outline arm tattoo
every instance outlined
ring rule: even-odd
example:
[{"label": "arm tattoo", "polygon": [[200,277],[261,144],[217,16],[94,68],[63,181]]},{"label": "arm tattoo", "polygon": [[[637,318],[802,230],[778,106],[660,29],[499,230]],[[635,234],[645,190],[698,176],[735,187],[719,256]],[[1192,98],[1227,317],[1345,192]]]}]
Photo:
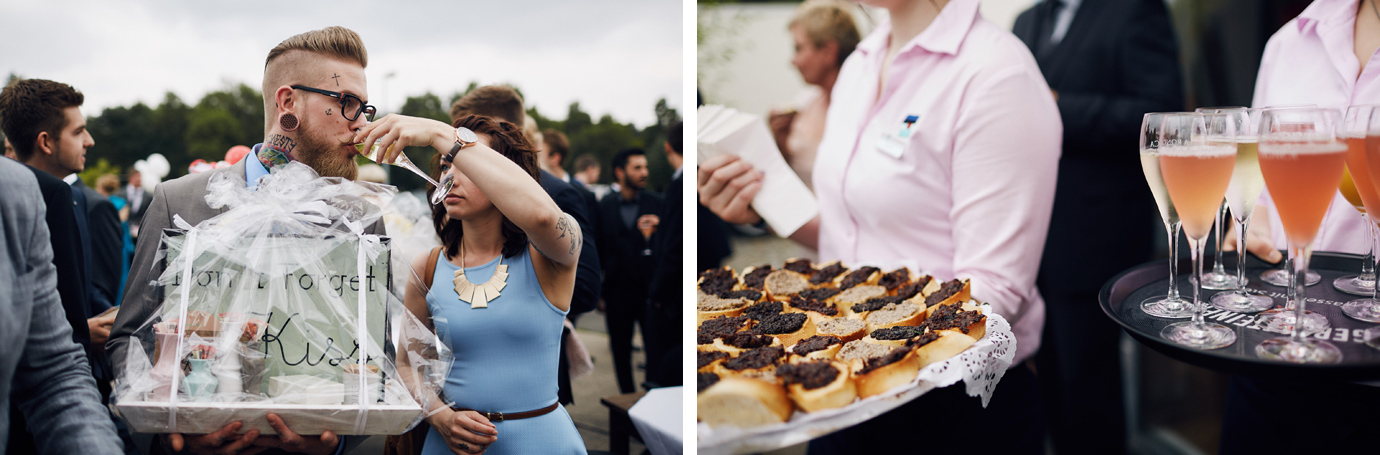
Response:
[{"label": "arm tattoo", "polygon": [[561,231],[561,235],[557,238],[565,238],[569,234],[571,245],[568,254],[574,256],[576,247],[580,244],[579,233],[576,227],[572,226],[569,220],[569,215],[564,215],[559,219],[556,228]]}]

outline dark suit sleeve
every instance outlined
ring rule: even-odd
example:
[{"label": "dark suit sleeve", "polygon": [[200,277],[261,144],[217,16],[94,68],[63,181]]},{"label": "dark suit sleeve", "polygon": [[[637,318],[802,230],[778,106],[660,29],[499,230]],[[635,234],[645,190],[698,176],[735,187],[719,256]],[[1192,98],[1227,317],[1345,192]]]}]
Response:
[{"label": "dark suit sleeve", "polygon": [[[46,209],[45,219],[51,242],[52,258],[57,274],[57,288],[69,327],[86,327],[87,287],[84,280],[85,274],[81,266],[82,260],[76,219],[74,211],[73,189],[62,181],[36,170],[34,173],[42,191]],[[90,347],[90,338],[89,331],[71,330],[71,338],[89,351]]]},{"label": "dark suit sleeve", "polygon": [[680,305],[674,305],[680,301],[681,278],[683,269],[683,233],[684,227],[682,193],[683,178],[674,179],[668,188],[663,212],[660,216],[659,228],[654,236],[654,253],[658,259],[658,267],[650,289],[649,295],[654,301],[665,304],[679,313]]},{"label": "dark suit sleeve", "polygon": [[1129,18],[1120,30],[1125,36],[1115,41],[1121,43],[1116,60],[1106,64],[1119,66],[1114,69],[1087,68],[1088,71],[1107,71],[1120,77],[1118,95],[1069,92],[1059,92],[1057,102],[1063,122],[1065,157],[1074,154],[1100,154],[1115,151],[1105,145],[1120,138],[1136,136],[1144,113],[1175,111],[1182,109],[1183,93],[1177,43],[1164,3],[1159,0],[1141,0],[1136,3],[1135,11],[1122,17]]},{"label": "dark suit sleeve", "polygon": [[88,208],[90,237],[92,246],[93,271],[92,278],[97,292],[101,294],[98,299],[94,299],[99,305],[91,310],[98,313],[107,309],[117,301],[123,260],[121,252],[123,247],[123,237],[118,212],[109,200],[103,197],[96,199],[87,198],[96,202]]}]

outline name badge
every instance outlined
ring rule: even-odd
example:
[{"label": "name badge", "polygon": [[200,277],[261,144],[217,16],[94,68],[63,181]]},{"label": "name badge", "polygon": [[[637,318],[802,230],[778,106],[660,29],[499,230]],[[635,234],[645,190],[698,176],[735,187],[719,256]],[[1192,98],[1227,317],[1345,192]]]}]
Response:
[{"label": "name badge", "polygon": [[911,138],[919,119],[918,115],[911,114],[905,116],[900,123],[900,127],[897,133],[893,134],[884,131],[877,143],[877,150],[895,159],[900,159]]}]

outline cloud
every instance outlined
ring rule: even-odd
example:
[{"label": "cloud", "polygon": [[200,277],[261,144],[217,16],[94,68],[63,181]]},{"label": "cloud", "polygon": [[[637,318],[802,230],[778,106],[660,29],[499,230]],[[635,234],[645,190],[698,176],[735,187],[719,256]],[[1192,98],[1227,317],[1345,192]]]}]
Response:
[{"label": "cloud", "polygon": [[[242,82],[257,88],[266,51],[292,34],[339,24],[359,32],[370,50],[369,83],[371,103],[390,109],[401,106],[405,98],[430,91],[445,99],[471,82],[515,84],[546,115],[563,117],[569,103],[576,102],[597,118],[604,113],[643,126],[655,121],[653,106],[662,97],[679,110],[683,83],[681,3],[673,0],[576,2],[548,1],[474,2],[430,1],[399,2],[309,1],[183,2],[179,1],[103,2],[91,0],[63,0],[36,2],[0,0],[0,17],[40,19],[7,21],[6,36],[25,37],[22,44],[0,45],[0,71],[70,83],[87,94],[86,114],[97,114],[102,108],[140,103],[157,104],[169,90],[192,104],[205,93]],[[383,80],[390,71],[397,77]]]}]

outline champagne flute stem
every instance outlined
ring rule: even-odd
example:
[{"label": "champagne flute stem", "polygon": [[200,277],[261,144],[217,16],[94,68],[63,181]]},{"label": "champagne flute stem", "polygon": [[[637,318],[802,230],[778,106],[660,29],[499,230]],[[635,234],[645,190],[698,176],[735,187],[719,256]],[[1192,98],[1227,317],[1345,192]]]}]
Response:
[{"label": "champagne flute stem", "polygon": [[[1366,264],[1370,266],[1373,274],[1375,269],[1375,257],[1374,253],[1376,248],[1377,238],[1377,225],[1367,218],[1366,222],[1370,236],[1370,242],[1371,252],[1366,259]],[[1374,277],[1376,278],[1373,282],[1371,298],[1371,303],[1376,304],[1377,289],[1380,289],[1380,277]]]},{"label": "champagne flute stem", "polygon": [[1214,226],[1215,244],[1213,275],[1225,275],[1225,269],[1222,263],[1222,250],[1223,240],[1222,236],[1223,224],[1223,220],[1226,215],[1228,207],[1224,200],[1220,208],[1217,212]]},{"label": "champagne flute stem", "polygon": [[1371,235],[1370,247],[1363,261],[1361,271],[1357,279],[1363,281],[1374,281],[1376,278],[1374,265],[1373,263],[1375,254],[1374,237],[1375,233],[1374,228],[1367,213],[1362,213],[1363,222],[1368,226],[1367,232]]},{"label": "champagne flute stem", "polygon": [[1196,283],[1192,287],[1193,291],[1192,326],[1199,329],[1205,325],[1205,320],[1203,314],[1203,306],[1200,297],[1204,278],[1203,267],[1205,248],[1207,242],[1207,238],[1199,239],[1188,238],[1192,261],[1193,273],[1196,278]]},{"label": "champagne flute stem", "polygon": [[1291,342],[1299,343],[1303,341],[1303,330],[1306,301],[1304,291],[1311,250],[1310,246],[1303,247],[1293,247],[1295,254],[1293,265],[1294,273],[1291,282],[1291,286],[1294,290],[1294,294],[1290,299],[1294,304],[1295,320],[1292,327],[1290,338]]},{"label": "champagne flute stem", "polygon": [[1181,229],[1181,223],[1175,222],[1167,226],[1170,250],[1170,266],[1169,289],[1166,299],[1171,302],[1176,302],[1181,298],[1176,284],[1176,280],[1178,272],[1178,248],[1179,244],[1178,240]]},{"label": "champagne flute stem", "polygon": [[1243,294],[1247,294],[1247,281],[1244,274],[1244,263],[1246,255],[1245,243],[1246,241],[1246,233],[1251,217],[1249,213],[1242,219],[1236,220],[1237,234],[1238,234],[1237,243],[1238,263],[1237,278],[1239,291]]},{"label": "champagne flute stem", "polygon": [[408,170],[422,177],[434,187],[439,188],[441,185],[427,174],[414,165],[409,159],[402,159],[395,163],[395,164]]}]

